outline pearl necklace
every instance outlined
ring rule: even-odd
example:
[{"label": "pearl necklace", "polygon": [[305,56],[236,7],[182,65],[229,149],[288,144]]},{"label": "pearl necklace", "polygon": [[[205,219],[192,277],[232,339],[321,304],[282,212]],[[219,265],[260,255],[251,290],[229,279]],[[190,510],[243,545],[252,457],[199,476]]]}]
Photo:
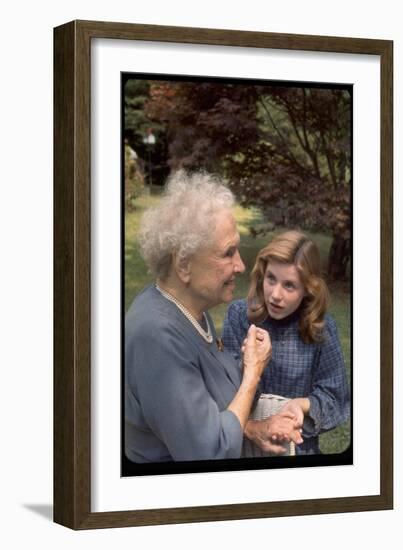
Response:
[{"label": "pearl necklace", "polygon": [[155,288],[167,299],[176,305],[179,310],[181,311],[194,327],[197,331],[203,338],[207,343],[212,343],[213,339],[209,323],[207,317],[203,311],[203,315],[207,328],[206,332],[202,327],[192,315],[176,298],[166,291],[162,290],[156,283]]}]

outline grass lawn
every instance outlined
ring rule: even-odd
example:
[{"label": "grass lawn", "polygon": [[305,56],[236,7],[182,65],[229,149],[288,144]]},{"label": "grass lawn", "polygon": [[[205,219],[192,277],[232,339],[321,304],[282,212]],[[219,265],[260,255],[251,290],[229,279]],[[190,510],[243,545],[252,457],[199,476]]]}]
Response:
[{"label": "grass lawn", "polygon": [[[125,215],[125,310],[127,310],[136,294],[152,280],[140,255],[136,237],[138,231],[140,218],[145,209],[158,203],[160,191],[157,189],[136,199],[136,210]],[[241,238],[240,253],[246,267],[245,273],[238,277],[234,299],[246,297],[249,283],[249,274],[253,266],[257,252],[268,242],[273,234],[269,234],[255,238],[250,235],[249,227],[262,221],[260,211],[256,209],[237,206],[235,210],[235,214]],[[349,288],[346,283],[335,283],[330,286],[331,296],[330,312],[336,320],[347,369],[349,380],[351,371],[350,364],[350,305]],[[350,440],[350,429],[349,422],[320,436],[320,448],[323,453],[338,453],[348,448]],[[326,259],[331,240],[329,236],[322,234],[312,234],[306,233],[319,244],[322,258]],[[220,333],[227,306],[225,303],[210,310],[218,333]]]}]

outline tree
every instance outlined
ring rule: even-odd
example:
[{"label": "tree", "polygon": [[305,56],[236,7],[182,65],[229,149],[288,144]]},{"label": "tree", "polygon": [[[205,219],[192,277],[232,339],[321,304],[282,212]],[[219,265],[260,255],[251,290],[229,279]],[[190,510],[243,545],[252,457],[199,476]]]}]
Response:
[{"label": "tree", "polygon": [[169,170],[166,163],[167,158],[165,126],[155,121],[151,121],[147,114],[145,107],[149,99],[151,87],[154,81],[129,78],[124,85],[124,129],[125,137],[129,139],[130,144],[135,150],[139,157],[139,163],[144,173],[148,175],[150,160],[150,152],[149,147],[144,141],[151,127],[157,143],[152,147],[152,176],[153,183],[162,183],[168,174]]},{"label": "tree", "polygon": [[150,89],[150,99],[146,105],[146,112],[150,119],[166,126],[168,142],[168,162],[172,170],[180,168],[191,169],[205,169],[209,171],[222,172],[222,163],[225,156],[231,152],[243,150],[248,143],[255,143],[259,137],[259,131],[256,121],[256,87],[204,82],[159,82],[152,85]]},{"label": "tree", "polygon": [[238,167],[235,187],[239,190],[239,183],[245,186],[245,176],[248,180],[247,202],[264,206],[269,205],[284,213],[283,220],[284,225],[292,225],[315,230],[330,231],[333,237],[328,260],[328,275],[334,279],[344,279],[351,252],[350,216],[351,174],[351,97],[349,91],[338,89],[279,87],[273,87],[268,91],[263,89],[258,101],[258,115],[261,131],[261,140],[252,147],[247,156],[248,160]]},{"label": "tree", "polygon": [[164,83],[152,84],[146,110],[149,117],[165,125],[169,142],[168,155],[171,168],[204,169],[221,173],[227,178],[241,203],[260,206],[269,218],[276,214],[279,224],[331,232],[333,239],[329,255],[328,269],[330,277],[337,279],[344,278],[350,256],[351,120],[351,98],[348,90],[311,87],[268,86],[210,82]]}]

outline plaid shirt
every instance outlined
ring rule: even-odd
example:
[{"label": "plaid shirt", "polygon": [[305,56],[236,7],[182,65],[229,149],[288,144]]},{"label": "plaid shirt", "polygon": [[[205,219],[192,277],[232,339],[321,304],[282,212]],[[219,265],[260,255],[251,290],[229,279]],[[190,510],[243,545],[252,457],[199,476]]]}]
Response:
[{"label": "plaid shirt", "polygon": [[[308,397],[310,401],[310,412],[305,418],[303,428],[304,443],[297,447],[297,454],[320,454],[318,434],[330,430],[348,419],[350,412],[350,398],[344,362],[335,321],[329,314],[325,315],[324,342],[305,345],[299,336],[298,327],[298,311],[282,321],[269,318],[258,325],[269,332],[272,343],[272,356],[262,377],[261,392],[271,393],[290,398]],[[241,346],[250,325],[247,316],[247,305],[245,300],[237,300],[230,305],[224,322],[223,335],[224,347],[239,361]]]}]

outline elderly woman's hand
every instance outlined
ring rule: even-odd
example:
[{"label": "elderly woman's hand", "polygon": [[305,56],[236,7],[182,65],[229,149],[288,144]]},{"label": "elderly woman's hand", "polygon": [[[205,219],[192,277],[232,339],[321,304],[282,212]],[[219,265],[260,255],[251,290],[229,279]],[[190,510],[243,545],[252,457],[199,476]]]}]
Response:
[{"label": "elderly woman's hand", "polygon": [[254,325],[250,325],[247,336],[242,347],[243,359],[244,376],[250,376],[259,380],[272,354],[272,347],[270,337],[267,331],[257,327]]},{"label": "elderly woman's hand", "polygon": [[286,447],[281,443],[292,441],[296,444],[300,444],[303,442],[296,418],[290,413],[284,413],[280,415],[273,415],[263,420],[249,420],[246,426],[245,433],[246,437],[252,441],[264,451],[276,454],[282,454],[286,451]]},{"label": "elderly woman's hand", "polygon": [[243,356],[243,375],[241,384],[232,402],[229,404],[228,409],[235,414],[239,421],[243,430],[248,420],[251,408],[256,391],[259,382],[263,371],[271,355],[271,341],[268,333],[261,329],[257,329],[255,325],[251,325],[248,331],[247,337],[242,348]]}]

